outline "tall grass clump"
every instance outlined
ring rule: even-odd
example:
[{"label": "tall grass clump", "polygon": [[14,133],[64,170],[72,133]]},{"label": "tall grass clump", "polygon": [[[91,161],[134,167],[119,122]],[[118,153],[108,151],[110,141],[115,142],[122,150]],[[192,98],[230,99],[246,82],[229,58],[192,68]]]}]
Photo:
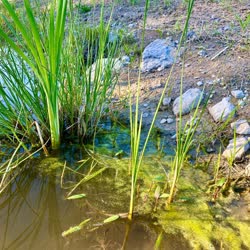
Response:
[{"label": "tall grass clump", "polygon": [[[12,19],[17,30],[12,39],[4,30],[0,29],[0,35],[8,45],[17,55],[21,59],[28,65],[38,80],[44,96],[46,99],[46,105],[49,123],[52,148],[58,148],[60,144],[59,104],[58,106],[59,98],[59,84],[58,79],[60,67],[63,40],[65,28],[65,23],[67,11],[67,0],[62,0],[51,4],[48,26],[49,27],[46,34],[41,30],[32,10],[29,0],[24,0],[24,5],[26,14],[26,18],[25,22],[18,16],[12,6],[7,0],[3,0],[2,2],[5,9]],[[11,74],[13,72],[7,72],[7,74]]]},{"label": "tall grass clump", "polygon": [[[134,199],[136,187],[137,180],[139,175],[139,171],[142,164],[145,152],[151,133],[153,129],[156,118],[162,102],[172,74],[175,65],[176,59],[172,66],[169,74],[167,78],[161,95],[152,120],[151,124],[141,151],[140,150],[141,135],[142,123],[142,115],[139,116],[139,105],[140,89],[141,71],[139,71],[139,75],[138,77],[136,97],[134,114],[133,115],[132,102],[132,96],[130,93],[130,116],[131,138],[131,162],[130,166],[131,176],[131,187],[130,202],[129,213],[128,217],[131,221],[133,215],[134,203]],[[181,47],[185,41],[188,29],[188,26],[194,4],[194,0],[189,0],[188,5],[187,12],[187,16],[184,28],[182,34],[178,49],[177,55],[179,54]],[[149,8],[149,1],[146,1],[145,5],[144,18],[144,30],[146,26],[147,13]],[[141,38],[144,42],[144,31]],[[143,42],[142,43],[142,50],[143,48]]]},{"label": "tall grass clump", "polygon": [[108,102],[112,94],[116,81],[113,69],[118,61],[113,58],[117,55],[118,43],[108,43],[110,21],[105,25],[103,19],[104,3],[101,9],[100,21],[96,28],[85,25],[80,25],[81,19],[74,10],[72,1],[63,0],[57,1],[53,0],[46,6],[42,6],[43,10],[32,7],[29,0],[24,0],[24,15],[19,15],[7,0],[3,0],[3,7],[11,21],[6,17],[1,18],[6,24],[5,28],[0,27],[0,38],[3,42],[0,48],[0,93],[1,97],[0,108],[1,112],[0,117],[1,128],[0,137],[6,137],[16,143],[20,137],[33,145],[41,142],[41,136],[44,142],[50,139],[53,150],[58,148],[62,139],[70,135],[83,139],[87,137],[91,138],[98,128],[98,123],[108,110]]},{"label": "tall grass clump", "polygon": [[119,57],[119,42],[117,41],[110,43],[108,39],[110,28],[111,16],[108,23],[104,25],[103,17],[104,5],[102,5],[99,25],[96,27],[82,26],[75,26],[79,21],[77,16],[72,16],[69,26],[69,32],[66,41],[66,45],[62,56],[66,59],[62,63],[62,71],[65,72],[61,81],[63,82],[60,96],[62,113],[64,120],[65,129],[71,134],[77,131],[77,136],[84,139],[91,137],[97,130],[100,119],[109,112],[108,104],[111,98],[115,86],[117,82],[116,69],[120,65],[120,61],[114,57]]}]

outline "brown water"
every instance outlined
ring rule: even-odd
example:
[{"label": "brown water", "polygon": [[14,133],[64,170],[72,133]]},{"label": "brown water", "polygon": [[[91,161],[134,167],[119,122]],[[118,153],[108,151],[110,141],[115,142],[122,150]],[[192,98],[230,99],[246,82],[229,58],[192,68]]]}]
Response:
[{"label": "brown water", "polygon": [[[43,249],[50,250],[59,249],[109,249],[148,250],[155,249],[157,242],[161,242],[159,249],[179,250],[194,249],[250,249],[250,241],[249,237],[250,225],[249,213],[246,208],[248,204],[233,193],[229,197],[218,200],[215,204],[209,202],[210,198],[205,189],[205,184],[209,177],[205,172],[191,167],[183,169],[178,192],[174,203],[166,210],[164,206],[164,199],[159,199],[157,211],[153,211],[155,204],[154,191],[157,185],[163,187],[162,178],[166,181],[166,173],[158,162],[158,158],[146,158],[140,173],[141,179],[137,182],[140,184],[139,193],[135,208],[139,213],[131,223],[124,218],[104,225],[103,221],[111,215],[128,212],[130,189],[127,171],[129,158],[122,159],[107,157],[97,158],[108,168],[101,174],[80,186],[74,193],[86,193],[86,198],[75,200],[69,200],[65,199],[68,192],[67,188],[81,179],[79,175],[72,174],[70,170],[66,169],[63,181],[63,188],[61,188],[61,176],[65,160],[70,168],[77,168],[80,164],[78,160],[88,158],[80,147],[74,148],[69,147],[64,150],[63,154],[56,155],[31,161],[27,164],[27,169],[23,171],[0,197],[0,249],[38,250]],[[89,218],[92,220],[81,230],[63,238],[61,233]],[[89,171],[91,164],[85,164],[80,171],[85,174]],[[93,171],[100,169],[99,165]]]},{"label": "brown water", "polygon": [[[103,211],[108,210],[114,212],[114,206],[112,201],[103,200],[105,196],[110,197],[113,188],[102,186],[105,180],[102,181],[93,188],[88,188],[88,193],[92,193],[91,199],[69,201],[65,199],[66,191],[60,187],[59,181],[60,179],[61,168],[49,172],[31,167],[23,172],[9,187],[0,198],[0,249],[21,249],[26,250],[30,249],[35,250],[46,249],[50,250],[59,249],[122,249],[143,249],[148,250],[153,249],[157,238],[161,231],[159,227],[154,226],[153,222],[142,217],[138,217],[130,224],[125,218],[106,225],[98,227],[91,233],[89,229],[95,228],[95,223],[102,221],[108,217],[99,208],[103,207]],[[163,234],[162,249],[187,249],[189,243],[180,235]],[[71,226],[77,225],[86,218],[90,218],[93,220],[87,228],[82,230],[67,237],[62,237],[62,232],[66,230]],[[117,212],[123,212],[128,210],[125,205],[117,204]],[[113,199],[118,200],[119,196]],[[123,205],[123,211],[120,209]],[[111,204],[109,208],[109,201]]]}]

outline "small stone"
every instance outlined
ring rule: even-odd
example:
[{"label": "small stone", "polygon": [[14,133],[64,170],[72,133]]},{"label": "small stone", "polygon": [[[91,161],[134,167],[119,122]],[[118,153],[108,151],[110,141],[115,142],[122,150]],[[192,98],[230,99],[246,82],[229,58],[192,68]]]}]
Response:
[{"label": "small stone", "polygon": [[233,139],[229,141],[229,144],[225,150],[222,155],[226,158],[229,159],[233,158],[232,159],[234,160],[237,159],[241,159],[246,152],[247,152],[250,147],[248,139],[244,137],[240,137],[240,138]]},{"label": "small stone", "polygon": [[168,124],[170,124],[174,122],[174,119],[170,118],[168,118],[167,121]]},{"label": "small stone", "polygon": [[148,107],[148,104],[146,103],[143,104],[144,107]]},{"label": "small stone", "polygon": [[215,149],[211,147],[207,147],[209,148],[206,148],[206,152],[208,153],[212,153],[215,152]]},{"label": "small stone", "polygon": [[128,25],[128,28],[133,28],[137,25],[134,23],[132,23]]},{"label": "small stone", "polygon": [[177,136],[175,133],[172,137],[171,135],[171,139],[175,139]]},{"label": "small stone", "polygon": [[161,118],[160,124],[163,124],[167,122],[167,119],[163,118],[162,120]]},{"label": "small stone", "polygon": [[236,122],[231,123],[231,128],[236,130],[236,133],[242,135],[250,135],[250,126],[248,122],[246,121],[248,120],[243,119],[239,119],[241,120],[237,120]]},{"label": "small stone", "polygon": [[171,100],[171,97],[165,97],[162,102],[163,106],[168,106],[171,102],[172,98]]},{"label": "small stone", "polygon": [[[181,111],[183,116],[184,115],[188,113],[193,109],[197,107],[203,97],[203,93],[200,89],[196,88],[192,88],[183,93],[183,95],[175,99],[174,103],[173,104],[173,111],[175,115],[178,115]],[[180,98],[182,98],[182,106],[180,106]]]},{"label": "small stone", "polygon": [[96,72],[96,68],[97,66],[100,71],[100,73],[102,77],[101,79],[103,80],[103,78],[105,75],[105,73],[104,73],[107,68],[109,64],[112,64],[112,73],[114,74],[118,74],[121,70],[123,66],[122,62],[118,59],[117,58],[113,59],[107,58],[101,58],[103,59],[99,59],[88,68],[87,72],[88,76],[90,73],[91,77],[91,81],[94,81]]},{"label": "small stone", "polygon": [[199,56],[206,57],[207,56],[207,52],[204,50],[200,50],[198,53]]},{"label": "small stone", "polygon": [[214,84],[213,80],[208,80],[205,82],[209,85],[213,85]]},{"label": "small stone", "polygon": [[142,116],[144,118],[146,118],[150,115],[147,113],[143,113]]},{"label": "small stone", "polygon": [[195,31],[192,30],[188,32],[187,35],[187,40],[193,41],[198,38],[197,37],[197,36],[195,32]]},{"label": "small stone", "polygon": [[126,66],[130,64],[130,57],[126,55],[121,58],[121,63],[122,61],[123,66]]},{"label": "small stone", "polygon": [[231,91],[232,97],[233,95],[236,99],[240,99],[244,98],[245,95],[243,91],[241,90],[235,90]]},{"label": "small stone", "polygon": [[235,106],[231,103],[229,102],[229,98],[223,98],[221,102],[218,103],[213,106],[208,108],[209,112],[212,116],[213,118],[216,122],[221,121],[225,121],[231,116],[233,117],[235,113]]},{"label": "small stone", "polygon": [[221,83],[221,79],[219,78],[214,80],[213,79],[213,84],[220,84]]},{"label": "small stone", "polygon": [[204,84],[203,81],[199,81],[195,84],[197,84],[197,86],[202,86]]}]

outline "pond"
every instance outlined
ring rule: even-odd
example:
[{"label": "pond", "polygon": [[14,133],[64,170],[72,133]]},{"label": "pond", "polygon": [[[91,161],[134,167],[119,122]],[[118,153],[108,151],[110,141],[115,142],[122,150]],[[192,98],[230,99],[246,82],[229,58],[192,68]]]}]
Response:
[{"label": "pond", "polygon": [[[122,145],[127,139],[126,133],[116,133],[115,145],[103,154],[103,149],[108,140],[104,140],[105,136],[112,138],[108,132],[96,138],[97,149],[102,153],[91,154],[90,151],[78,145],[70,144],[64,145],[60,151],[54,153],[48,157],[37,157],[27,162],[24,170],[11,184],[0,197],[0,249],[144,249],[249,249],[250,243],[249,235],[250,221],[247,202],[238,194],[232,192],[226,197],[222,197],[215,202],[211,202],[211,196],[206,185],[210,177],[205,171],[190,165],[184,168],[179,182],[178,191],[174,203],[167,207],[165,205],[165,192],[169,169],[168,164],[170,156],[157,153],[157,144],[152,141],[142,166],[138,183],[135,209],[136,213],[132,222],[125,218],[129,208],[130,188],[130,178],[128,174],[129,157],[127,156],[129,149]],[[84,194],[84,198],[68,200],[68,194],[74,185],[81,182],[72,194]],[[98,170],[99,174],[85,181],[81,181],[84,176],[89,176]],[[118,215],[119,219],[105,223],[106,219],[110,218],[114,215]],[[74,230],[84,220],[90,220],[79,229]],[[161,193],[161,197],[155,198],[156,190]],[[121,150],[125,151],[123,155],[115,154]],[[75,232],[69,233],[70,228]]]}]

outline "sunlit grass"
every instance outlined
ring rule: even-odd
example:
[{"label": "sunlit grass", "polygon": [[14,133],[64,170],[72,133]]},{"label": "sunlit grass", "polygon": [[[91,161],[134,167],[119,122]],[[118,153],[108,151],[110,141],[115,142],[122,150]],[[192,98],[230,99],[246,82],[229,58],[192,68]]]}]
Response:
[{"label": "sunlit grass", "polygon": [[[139,176],[139,171],[142,164],[145,151],[152,131],[156,120],[157,116],[159,110],[166,92],[175,64],[175,61],[171,68],[163,89],[150,126],[146,139],[144,143],[141,152],[139,149],[141,138],[142,120],[142,116],[139,116],[139,102],[140,92],[141,70],[139,73],[137,85],[136,99],[135,110],[133,115],[132,106],[132,100],[130,106],[131,145],[131,161],[130,168],[132,178],[131,179],[131,191],[130,200],[129,217],[130,221],[132,219],[134,204],[134,199],[137,180]],[[187,10],[187,16],[180,41],[178,50],[177,54],[179,54],[181,46],[184,44],[188,30],[188,26],[194,4],[194,0],[189,0]],[[149,7],[149,1],[146,1],[144,15],[144,29],[145,31],[147,15]],[[187,154],[190,145],[188,145],[187,151],[183,157],[184,160]],[[177,153],[176,160],[181,153],[177,148]],[[177,161],[177,167],[180,171],[181,167],[179,164],[179,161]],[[142,41],[144,41],[144,35],[143,33]],[[189,140],[188,143],[192,143]],[[173,180],[174,183],[177,180]],[[193,136],[194,131],[191,135]]]},{"label": "sunlit grass", "polygon": [[[0,135],[13,140],[13,133],[18,137],[25,136],[27,141],[34,145],[41,142],[40,137],[46,140],[50,138],[52,149],[58,148],[63,137],[69,134],[78,137],[80,141],[93,136],[97,130],[99,121],[108,111],[107,106],[117,80],[113,72],[113,68],[116,61],[114,57],[118,54],[118,46],[116,42],[108,43],[108,39],[110,23],[104,24],[103,18],[104,4],[101,8],[100,21],[98,27],[90,27],[86,25],[79,25],[80,19],[72,5],[68,6],[68,1],[51,1],[49,5],[45,7],[47,11],[39,11],[31,7],[29,0],[24,0],[24,15],[23,19],[17,15],[16,11],[8,1],[4,0],[3,7],[8,14],[5,19],[8,29],[0,27],[0,36],[4,42],[1,48],[0,87],[1,100],[0,107],[1,113],[0,120],[1,128]],[[35,120],[42,131],[39,136],[33,125]],[[18,138],[14,138],[13,142]]]}]

